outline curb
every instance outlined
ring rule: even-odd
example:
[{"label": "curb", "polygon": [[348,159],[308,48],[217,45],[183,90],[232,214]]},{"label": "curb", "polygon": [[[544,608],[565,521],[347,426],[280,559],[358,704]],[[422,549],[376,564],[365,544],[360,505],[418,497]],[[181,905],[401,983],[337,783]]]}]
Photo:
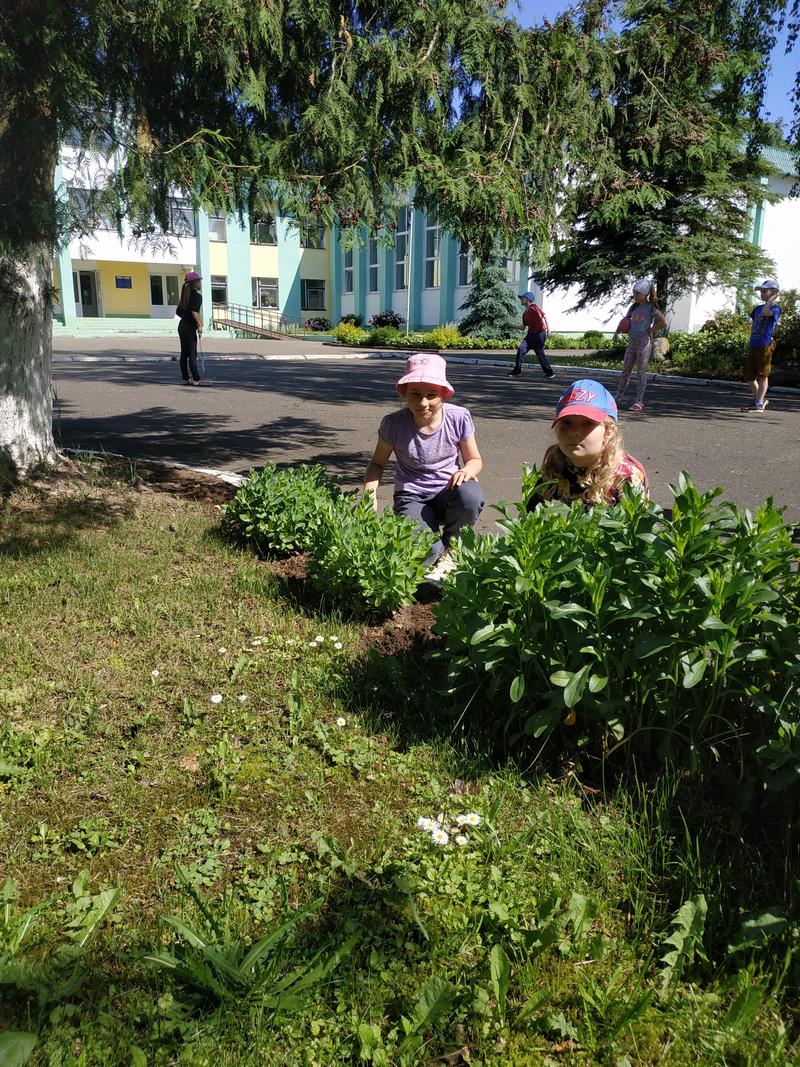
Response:
[{"label": "curb", "polygon": [[228,484],[239,487],[246,481],[246,476],[234,472],[202,467],[195,467],[175,461],[151,459],[143,459],[105,451],[101,452],[91,449],[66,447],[58,450],[62,453],[78,457],[118,458],[132,462],[140,462],[173,469],[180,469],[213,477]]},{"label": "curb", "polygon": [[[315,353],[274,355],[243,354],[232,356],[204,355],[203,359],[212,362],[219,362],[227,360],[269,362],[274,361],[306,361],[379,360],[404,360],[408,357],[406,351],[372,351],[368,352],[345,352],[333,355]],[[90,355],[53,355],[52,363],[109,362],[131,363],[144,362],[177,362],[177,356],[143,354],[126,356]],[[689,385],[725,387],[739,391],[743,388],[744,383],[721,379],[697,378],[666,374],[655,371],[646,373],[647,382],[685,384]],[[445,355],[446,362],[463,365],[506,367],[512,360]],[[607,376],[619,377],[622,372],[616,369],[583,365],[553,364],[559,370],[578,374],[591,370]],[[800,396],[800,387],[774,386],[768,392]]]}]

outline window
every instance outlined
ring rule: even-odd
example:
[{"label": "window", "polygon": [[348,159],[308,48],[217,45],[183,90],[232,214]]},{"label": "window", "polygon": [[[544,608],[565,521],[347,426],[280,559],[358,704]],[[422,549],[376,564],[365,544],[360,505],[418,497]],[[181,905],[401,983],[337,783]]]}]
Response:
[{"label": "window", "polygon": [[465,287],[472,284],[475,264],[474,253],[467,245],[459,244],[458,265],[458,286]]},{"label": "window", "polygon": [[274,219],[270,220],[263,219],[256,221],[251,221],[250,228],[250,243],[258,245],[277,245],[276,223]]},{"label": "window", "polygon": [[227,289],[227,276],[211,276],[211,298],[213,304],[227,304],[228,300]]},{"label": "window", "polygon": [[309,224],[302,227],[300,237],[301,247],[313,249],[324,249],[326,231],[324,226],[320,226]]},{"label": "window", "polygon": [[343,292],[347,294],[355,292],[354,291],[353,250],[343,252]]},{"label": "window", "polygon": [[411,208],[403,207],[397,212],[397,227],[395,237],[395,290],[405,290],[408,286],[409,262],[408,258],[411,221]]},{"label": "window", "polygon": [[117,227],[116,217],[110,205],[102,202],[102,193],[98,190],[88,188],[70,187],[68,191],[68,198],[71,211],[79,223],[98,229],[116,231]]},{"label": "window", "polygon": [[216,242],[226,242],[226,221],[225,216],[219,214],[209,215],[209,240]]},{"label": "window", "polygon": [[520,269],[519,260],[515,259],[509,258],[507,252],[499,258],[499,264],[506,272],[506,279],[508,284],[514,288],[518,288]]},{"label": "window", "polygon": [[368,245],[368,292],[373,293],[378,292],[379,281],[378,266],[378,241],[374,238],[369,238]]},{"label": "window", "polygon": [[301,279],[301,310],[325,310],[326,306],[325,297],[325,280]]},{"label": "window", "polygon": [[252,302],[254,307],[265,308],[278,308],[279,304],[278,295],[278,278],[252,278]]},{"label": "window", "polygon": [[440,228],[438,224],[436,209],[435,208],[427,212],[426,221],[425,265],[425,288],[438,288],[440,284]]},{"label": "window", "polygon": [[194,237],[196,233],[194,210],[184,198],[169,197],[167,201],[168,221],[168,227],[167,232],[179,237]]}]

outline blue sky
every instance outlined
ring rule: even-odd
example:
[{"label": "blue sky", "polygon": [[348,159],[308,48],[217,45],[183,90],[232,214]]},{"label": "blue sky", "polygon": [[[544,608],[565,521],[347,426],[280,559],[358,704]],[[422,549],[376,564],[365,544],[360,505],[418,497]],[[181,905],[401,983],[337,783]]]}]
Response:
[{"label": "blue sky", "polygon": [[[800,64],[800,44],[793,53],[785,56],[785,32],[777,42],[772,57],[772,66],[767,87],[766,108],[773,120],[783,120],[787,134],[792,115],[790,96],[794,83],[795,75]],[[567,0],[513,0],[509,7],[509,13],[515,15],[524,26],[539,25],[544,18],[551,18],[571,6]]]}]

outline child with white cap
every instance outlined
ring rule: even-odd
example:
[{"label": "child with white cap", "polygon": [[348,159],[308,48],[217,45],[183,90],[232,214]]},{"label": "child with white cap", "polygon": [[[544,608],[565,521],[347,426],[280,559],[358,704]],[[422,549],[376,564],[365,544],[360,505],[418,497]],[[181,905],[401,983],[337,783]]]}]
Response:
[{"label": "child with white cap", "polygon": [[396,459],[393,506],[395,513],[409,517],[420,526],[442,535],[432,549],[427,563],[432,567],[425,580],[437,586],[456,565],[447,548],[463,527],[474,526],[485,503],[477,478],[483,466],[476,442],[473,421],[468,409],[446,403],[455,393],[446,376],[446,362],[434,353],[416,353],[407,360],[405,372],[395,387],[406,403],[403,408],[384,417],[379,427],[378,442],[365,474],[364,492],[371,495],[377,511],[377,489],[386,464],[394,452]]},{"label": "child with white cap", "polygon": [[775,345],[773,334],[781,314],[781,308],[775,303],[779,290],[778,282],[772,278],[768,278],[755,288],[763,302],[750,312],[751,332],[745,358],[744,378],[754,396],[751,404],[743,406],[741,410],[746,413],[762,413],[768,403],[766,395],[771,367],[771,360]]},{"label": "child with white cap", "polygon": [[646,372],[652,350],[652,341],[655,334],[666,326],[666,319],[658,307],[655,285],[648,279],[643,278],[635,281],[633,287],[633,303],[626,317],[628,321],[628,341],[624,357],[623,366],[615,400],[619,406],[629,381],[635,359],[637,367],[637,381],[636,398],[630,410],[634,412],[644,411],[644,399],[647,383]]}]

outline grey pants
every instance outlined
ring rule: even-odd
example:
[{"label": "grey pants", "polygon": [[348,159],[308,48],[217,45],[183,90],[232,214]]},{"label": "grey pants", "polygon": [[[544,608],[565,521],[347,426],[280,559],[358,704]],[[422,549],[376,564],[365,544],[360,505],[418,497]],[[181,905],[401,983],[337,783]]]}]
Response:
[{"label": "grey pants", "polygon": [[442,527],[441,538],[434,544],[426,561],[427,565],[433,565],[453,538],[457,537],[463,526],[473,527],[486,503],[478,482],[469,480],[453,489],[444,488],[432,497],[427,498],[405,491],[394,492],[393,508],[396,514],[407,516],[423,529],[429,529],[438,535]]}]

